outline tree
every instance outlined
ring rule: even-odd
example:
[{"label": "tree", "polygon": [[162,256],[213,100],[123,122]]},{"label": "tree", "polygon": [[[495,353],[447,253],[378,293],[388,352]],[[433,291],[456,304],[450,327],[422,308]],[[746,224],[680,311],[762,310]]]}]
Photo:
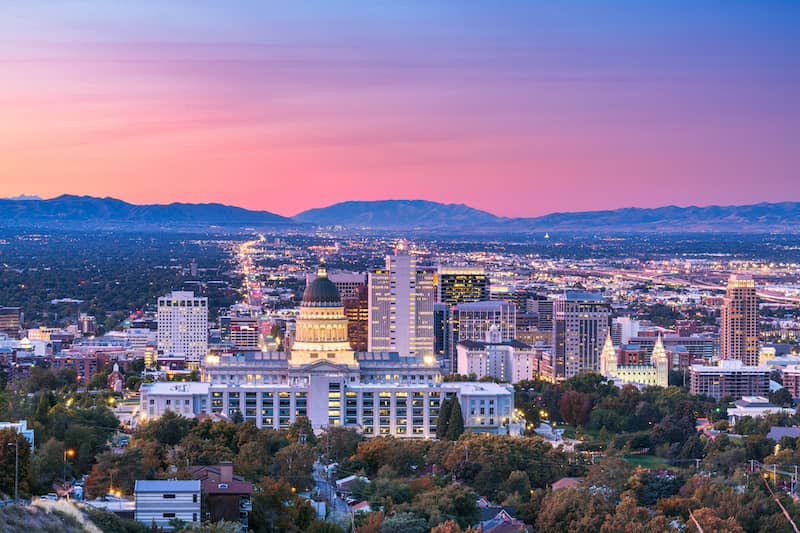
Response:
[{"label": "tree", "polygon": [[463,531],[456,522],[452,520],[450,520],[438,525],[431,529],[431,533],[460,533]]},{"label": "tree", "polygon": [[42,492],[49,492],[54,481],[62,476],[64,468],[64,454],[65,448],[64,443],[51,437],[41,446],[34,456],[33,461],[34,482],[35,488]]},{"label": "tree", "polygon": [[278,452],[275,457],[275,462],[278,474],[289,482],[297,491],[301,491],[311,487],[313,483],[312,474],[313,465],[315,460],[315,455],[312,447],[307,444],[294,443],[285,447]]},{"label": "tree", "polygon": [[[706,508],[703,508],[693,511],[694,518],[700,525],[704,533],[744,533],[744,531],[734,518],[731,517],[724,520],[719,517],[712,509]],[[697,532],[698,530],[693,520],[687,521],[687,531],[692,532]]]},{"label": "tree", "polygon": [[298,442],[302,443],[306,443],[312,446],[316,444],[317,440],[309,419],[304,416],[300,416],[288,427],[287,437],[290,442],[294,443]]},{"label": "tree", "polygon": [[167,411],[160,417],[152,421],[140,428],[137,434],[137,438],[144,440],[153,440],[162,445],[173,446],[181,442],[182,439],[186,437],[195,425],[194,421],[183,417],[171,411]]},{"label": "tree", "polygon": [[427,520],[409,512],[398,513],[391,517],[386,518],[383,522],[381,529],[381,533],[424,533],[428,531]]},{"label": "tree", "polygon": [[460,404],[460,402],[457,397],[453,396],[451,400],[452,404],[445,437],[447,440],[454,441],[458,440],[460,436],[464,433],[464,425],[463,416]]},{"label": "tree", "polygon": [[428,527],[432,527],[449,520],[454,520],[462,527],[468,527],[478,521],[479,515],[476,495],[471,489],[461,484],[454,483],[443,487],[437,487],[416,496],[412,502],[399,508],[403,511],[408,511],[426,519]]},{"label": "tree", "polygon": [[789,407],[793,405],[794,401],[790,392],[785,388],[781,388],[776,391],[769,394],[769,399],[771,403],[776,405],[785,407]]},{"label": "tree", "polygon": [[119,490],[126,494],[132,494],[136,480],[145,479],[147,474],[143,461],[144,455],[141,448],[126,448],[122,454],[104,453],[97,457],[97,463],[93,466],[90,474],[85,484],[85,489],[88,497],[93,498],[105,495],[110,489]]},{"label": "tree", "polygon": [[525,498],[529,498],[531,489],[530,481],[527,472],[516,470],[510,473],[503,487],[505,493],[508,497]]},{"label": "tree", "polygon": [[266,533],[278,531],[289,532],[305,531],[315,519],[316,515],[315,511],[307,501],[297,495],[288,482],[284,479],[278,479],[264,478],[259,485],[252,499],[253,510],[250,519],[251,528],[257,533]]},{"label": "tree", "polygon": [[585,477],[586,485],[590,487],[606,488],[612,490],[615,496],[621,494],[624,489],[633,469],[631,465],[625,460],[615,456],[607,456],[594,465],[590,466]]},{"label": "tree", "polygon": [[564,420],[569,424],[575,426],[582,426],[586,424],[592,407],[592,399],[590,395],[586,393],[569,390],[560,399],[558,407],[559,413]]},{"label": "tree", "polygon": [[365,439],[355,429],[338,426],[331,426],[326,429],[319,441],[319,446],[320,450],[325,456],[329,462],[339,462],[350,457],[355,454],[359,443]]},{"label": "tree", "polygon": [[600,531],[602,533],[665,533],[675,531],[670,525],[668,520],[662,515],[658,515],[652,516],[650,511],[647,508],[638,506],[635,499],[631,494],[623,494],[622,500],[613,513],[608,516],[604,522]]},{"label": "tree", "polygon": [[584,488],[567,488],[548,494],[544,499],[536,523],[536,531],[543,533],[560,533],[566,531],[574,533],[593,533],[600,530],[605,520],[606,515],[614,511],[614,506],[608,499],[599,492],[592,492]]},{"label": "tree", "polygon": [[452,410],[452,402],[451,397],[446,397],[441,403],[437,421],[436,434],[437,439],[444,440],[446,437]]},{"label": "tree", "polygon": [[30,493],[30,459],[31,451],[28,441],[14,429],[8,428],[0,430],[0,492],[12,497],[14,496],[16,470],[17,464],[19,469],[18,482],[20,497]]}]

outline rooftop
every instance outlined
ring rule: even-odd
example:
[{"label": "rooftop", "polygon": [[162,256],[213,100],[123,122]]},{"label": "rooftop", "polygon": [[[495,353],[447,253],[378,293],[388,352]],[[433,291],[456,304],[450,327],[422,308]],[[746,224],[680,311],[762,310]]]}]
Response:
[{"label": "rooftop", "polygon": [[178,480],[172,479],[170,480],[136,480],[134,492],[137,493],[184,492],[200,492],[201,484],[200,480]]}]

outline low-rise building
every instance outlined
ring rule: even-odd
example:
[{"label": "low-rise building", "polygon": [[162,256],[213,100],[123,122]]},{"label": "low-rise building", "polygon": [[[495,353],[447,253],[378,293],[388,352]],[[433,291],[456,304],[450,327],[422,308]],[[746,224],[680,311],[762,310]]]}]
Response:
[{"label": "low-rise building", "polygon": [[203,520],[215,523],[221,521],[239,523],[242,531],[247,533],[249,525],[249,514],[252,510],[251,497],[253,493],[253,485],[242,478],[234,475],[233,464],[228,462],[212,466],[199,466],[191,469],[192,477],[201,481],[202,506]]},{"label": "low-rise building", "polygon": [[538,368],[535,352],[531,346],[515,340],[502,341],[499,329],[493,324],[487,333],[485,341],[471,340],[465,340],[458,343],[457,348],[457,363],[458,373],[464,375],[474,374],[478,379],[489,377],[514,384],[524,380],[530,380],[534,378]]},{"label": "low-rise building", "polygon": [[135,500],[135,520],[148,526],[155,526],[168,531],[174,530],[170,523],[174,520],[180,520],[192,526],[198,526],[201,522],[201,480],[176,480],[136,480],[134,492]]},{"label": "low-rise building", "polygon": [[690,393],[697,395],[704,395],[719,400],[728,396],[737,399],[747,396],[767,396],[770,391],[770,368],[758,366],[745,366],[740,360],[721,360],[718,365],[692,365],[689,370],[690,374]]},{"label": "low-rise building", "polygon": [[783,413],[792,415],[796,413],[796,409],[792,408],[784,408],[774,405],[769,402],[768,398],[760,396],[745,396],[735,402],[735,407],[727,410],[729,421],[732,426],[735,426],[738,421],[743,417],[760,418],[764,417],[770,414]]}]

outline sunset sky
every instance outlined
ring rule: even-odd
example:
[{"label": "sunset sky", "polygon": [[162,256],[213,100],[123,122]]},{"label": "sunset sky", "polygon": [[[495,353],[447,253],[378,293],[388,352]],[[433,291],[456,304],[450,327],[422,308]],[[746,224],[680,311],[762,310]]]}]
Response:
[{"label": "sunset sky", "polygon": [[514,1],[328,1],[266,2],[184,0],[0,1],[0,197],[31,193],[49,198],[63,193],[112,196],[137,203],[219,202],[288,215],[340,201],[409,198],[466,204],[506,216],[533,216],[554,212],[637,206],[730,204],[800,199],[800,1]]}]

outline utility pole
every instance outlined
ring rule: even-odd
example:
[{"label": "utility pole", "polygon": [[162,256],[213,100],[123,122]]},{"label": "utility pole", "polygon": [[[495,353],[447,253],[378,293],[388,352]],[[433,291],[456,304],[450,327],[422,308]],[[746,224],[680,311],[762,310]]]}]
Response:
[{"label": "utility pole", "polygon": [[17,434],[13,443],[8,443],[8,446],[14,446],[15,450],[15,482],[14,486],[15,494],[15,504],[19,504],[19,455],[18,451],[19,447],[19,443],[18,441],[19,435]]}]

